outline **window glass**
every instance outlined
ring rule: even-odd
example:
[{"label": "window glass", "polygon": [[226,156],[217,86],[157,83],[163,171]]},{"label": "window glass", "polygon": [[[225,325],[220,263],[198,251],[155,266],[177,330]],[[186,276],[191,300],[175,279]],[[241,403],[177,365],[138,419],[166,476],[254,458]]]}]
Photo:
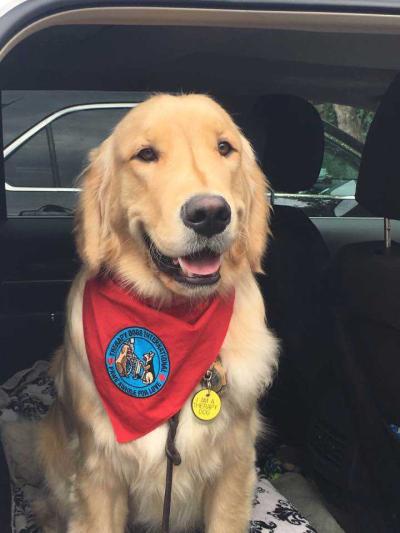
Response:
[{"label": "window glass", "polygon": [[76,187],[76,180],[80,173],[87,163],[87,157],[90,150],[99,145],[110,133],[113,128],[122,117],[127,113],[128,109],[93,109],[74,112],[59,118],[52,125],[52,131],[57,161],[58,177],[60,187]]},{"label": "window glass", "polygon": [[[133,92],[99,91],[27,91],[2,91],[2,111],[4,144],[11,152],[5,161],[7,216],[44,216],[49,217],[72,216],[78,195],[75,190],[77,178],[87,163],[87,156],[89,151],[100,144],[109,134],[115,125],[130,108],[106,108],[102,105],[133,103],[143,101],[149,93]],[[48,117],[53,118],[50,122],[18,148],[13,149],[13,143],[17,144],[22,135],[29,132]],[[95,109],[78,110],[59,116],[59,111],[87,104],[96,105]]]},{"label": "window glass", "polygon": [[23,187],[53,187],[53,173],[50,155],[48,139],[46,130],[41,130],[9,156],[5,161],[5,172],[6,182],[12,186]]},{"label": "window glass", "polygon": [[325,140],[325,148],[322,166],[318,180],[310,190],[311,193],[335,196],[354,196],[360,161],[360,156],[351,152],[345,146],[326,137]]},{"label": "window glass", "polygon": [[308,190],[289,195],[276,190],[275,199],[276,204],[300,207],[308,216],[317,217],[372,216],[355,201],[355,193],[363,145],[374,114],[372,111],[359,108],[328,103],[316,106],[324,123],[325,147],[322,164],[319,176],[315,184]]}]

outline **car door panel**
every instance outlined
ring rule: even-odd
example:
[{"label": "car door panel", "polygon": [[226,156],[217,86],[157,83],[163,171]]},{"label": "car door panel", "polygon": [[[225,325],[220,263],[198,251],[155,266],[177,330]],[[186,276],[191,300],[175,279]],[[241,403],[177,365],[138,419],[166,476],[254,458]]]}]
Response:
[{"label": "car door panel", "polygon": [[79,267],[79,262],[75,253],[72,235],[72,218],[21,218],[7,220],[0,225],[0,245],[2,252],[0,287],[0,351],[3,355],[3,363],[0,369],[0,383],[16,372],[31,365],[38,359],[48,359],[55,348],[62,342],[65,302],[72,278]]}]

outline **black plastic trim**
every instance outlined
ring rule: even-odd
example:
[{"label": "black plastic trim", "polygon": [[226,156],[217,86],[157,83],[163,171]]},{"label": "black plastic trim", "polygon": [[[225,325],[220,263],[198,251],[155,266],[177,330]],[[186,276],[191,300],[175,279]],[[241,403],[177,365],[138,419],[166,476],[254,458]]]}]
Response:
[{"label": "black plastic trim", "polygon": [[[0,160],[0,221],[7,218],[6,196],[5,185],[4,187],[5,180],[4,163],[4,159],[1,153]],[[2,105],[2,93],[0,90],[0,146],[3,150],[3,138],[2,117],[2,111],[1,113]]]},{"label": "black plastic trim", "polygon": [[2,445],[0,445],[0,515],[2,519],[1,527],[3,533],[12,533],[11,524],[11,482],[7,462],[5,457],[4,450]]}]

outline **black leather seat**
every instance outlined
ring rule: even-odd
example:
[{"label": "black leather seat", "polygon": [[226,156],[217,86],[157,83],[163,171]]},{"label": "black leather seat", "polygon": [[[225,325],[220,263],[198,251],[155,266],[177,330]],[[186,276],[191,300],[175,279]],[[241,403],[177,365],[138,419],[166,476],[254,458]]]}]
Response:
[{"label": "black leather seat", "polygon": [[[332,271],[333,275],[332,284],[335,303],[347,315],[346,330],[353,346],[357,362],[366,376],[378,407],[386,421],[400,426],[400,244],[392,242],[390,248],[385,247],[383,225],[382,224],[382,240],[377,242],[362,242],[345,246],[339,252],[335,260]],[[400,220],[400,76],[392,84],[383,98],[367,136],[361,163],[356,192],[356,200],[376,217]]]},{"label": "black leather seat", "polygon": [[[271,407],[273,418],[287,441],[303,442],[309,414],[313,401],[312,389],[324,363],[326,336],[324,322],[324,303],[321,290],[323,276],[329,260],[329,252],[318,229],[300,208],[275,204],[271,220],[272,236],[264,266],[266,274],[259,280],[266,301],[268,322],[281,340],[281,352],[280,369],[268,403]],[[274,192],[296,193],[311,188],[318,178],[322,162],[324,149],[324,137],[323,124],[317,111],[311,104],[299,97],[288,95],[271,95],[263,99],[258,106],[257,114],[264,122],[265,145],[261,162]]]},{"label": "black leather seat", "polygon": [[[375,242],[361,242],[343,247],[334,259],[330,279],[332,298],[336,311],[338,348],[337,367],[341,369],[341,380],[344,384],[363,461],[365,461],[372,486],[376,492],[375,502],[386,522],[385,531],[400,531],[400,443],[393,433],[391,425],[400,427],[400,245],[384,237],[384,227],[382,222],[382,240]],[[376,217],[400,220],[400,77],[396,77],[384,96],[368,133],[362,157],[356,192],[356,200]]]}]

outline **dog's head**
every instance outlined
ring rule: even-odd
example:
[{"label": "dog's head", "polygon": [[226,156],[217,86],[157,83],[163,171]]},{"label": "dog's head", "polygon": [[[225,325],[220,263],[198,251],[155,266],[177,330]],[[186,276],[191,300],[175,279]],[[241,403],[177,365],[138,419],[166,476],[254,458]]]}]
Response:
[{"label": "dog's head", "polygon": [[76,228],[79,253],[92,275],[103,268],[116,275],[144,296],[163,298],[176,294],[187,296],[207,296],[216,290],[225,291],[234,285],[240,272],[246,270],[261,271],[260,263],[266,242],[268,223],[268,206],[265,177],[257,165],[251,146],[225,111],[209,97],[193,94],[180,96],[158,95],[139,105],[125,116],[112,133],[90,156],[91,163],[83,176]]}]

